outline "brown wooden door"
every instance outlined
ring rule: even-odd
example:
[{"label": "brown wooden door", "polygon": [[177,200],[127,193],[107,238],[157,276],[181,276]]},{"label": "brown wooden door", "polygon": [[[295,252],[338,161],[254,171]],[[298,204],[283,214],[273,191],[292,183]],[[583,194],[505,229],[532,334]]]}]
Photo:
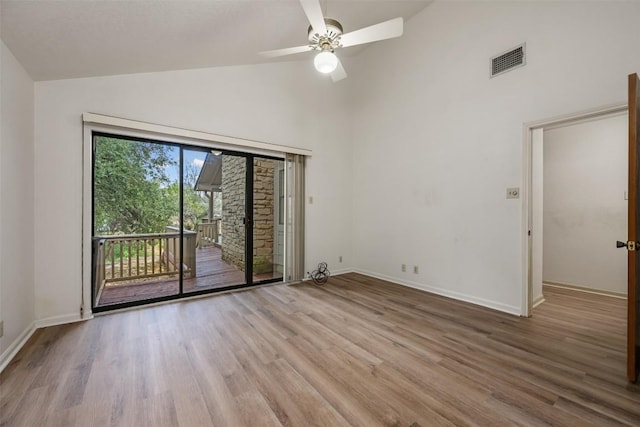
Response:
[{"label": "brown wooden door", "polygon": [[[629,187],[628,210],[628,241],[633,242],[639,241],[640,217],[640,211],[638,190],[640,183],[639,167],[640,163],[638,147],[640,144],[638,139],[640,135],[639,129],[640,123],[640,82],[637,74],[631,74],[629,78],[629,97],[628,101],[629,113]],[[639,294],[636,289],[640,281],[640,255],[638,250],[629,250],[628,255],[628,313],[627,358],[627,376],[630,381],[635,383],[638,377],[639,357],[640,352],[638,348],[639,339],[638,316]]]}]

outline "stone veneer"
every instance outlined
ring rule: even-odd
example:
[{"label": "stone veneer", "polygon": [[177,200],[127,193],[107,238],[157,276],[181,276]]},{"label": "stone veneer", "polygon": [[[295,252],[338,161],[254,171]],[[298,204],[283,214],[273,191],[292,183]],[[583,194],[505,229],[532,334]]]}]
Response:
[{"label": "stone veneer", "polygon": [[[244,243],[245,239],[245,228],[243,222],[245,214],[245,181],[246,167],[245,158],[227,155],[223,155],[222,162],[222,260],[237,267],[239,270],[245,271]],[[274,177],[276,160],[255,158],[254,163],[254,210],[253,214],[254,228],[253,270],[254,274],[268,273],[273,271],[274,227]]]},{"label": "stone veneer", "polygon": [[227,155],[222,155],[222,180],[221,184],[222,202],[222,217],[221,226],[222,242],[221,246],[222,250],[222,260],[227,263],[235,266],[243,272],[245,269],[245,228],[243,223],[243,219],[245,215],[245,189],[246,159],[242,157]]},{"label": "stone veneer", "polygon": [[265,159],[254,159],[254,211],[253,215],[254,223],[253,239],[254,244],[253,249],[253,274],[269,273],[273,271],[274,241],[274,186],[275,160]]}]

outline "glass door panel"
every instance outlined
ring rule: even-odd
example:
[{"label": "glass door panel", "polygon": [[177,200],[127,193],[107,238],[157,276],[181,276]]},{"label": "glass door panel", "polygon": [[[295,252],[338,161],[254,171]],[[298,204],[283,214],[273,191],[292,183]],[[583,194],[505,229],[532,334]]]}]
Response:
[{"label": "glass door panel", "polygon": [[183,295],[226,289],[279,280],[283,278],[285,252],[285,165],[283,160],[147,140],[96,133],[93,139],[93,293],[94,310],[100,311],[179,297]]},{"label": "glass door panel", "polygon": [[285,197],[284,190],[284,161],[275,159],[253,157],[253,229],[252,262],[253,282],[258,282],[282,278],[283,274],[284,240]]},{"label": "glass door panel", "polygon": [[94,308],[172,296],[179,293],[179,227],[180,207],[177,189],[179,185],[179,149],[172,145],[98,134],[93,137],[93,204],[94,208],[92,241],[93,245],[93,296]]},{"label": "glass door panel", "polygon": [[184,220],[183,249],[184,264],[183,275],[183,293],[189,293],[246,284],[246,271],[245,258],[246,244],[245,219],[247,163],[245,157],[227,154],[217,151],[206,151],[195,149],[183,149],[183,216]]}]

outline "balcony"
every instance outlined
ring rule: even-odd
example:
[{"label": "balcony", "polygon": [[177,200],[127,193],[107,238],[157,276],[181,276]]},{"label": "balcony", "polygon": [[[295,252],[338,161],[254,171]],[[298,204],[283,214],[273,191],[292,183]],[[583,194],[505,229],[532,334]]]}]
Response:
[{"label": "balcony", "polygon": [[[179,261],[181,245],[179,228],[174,227],[166,227],[165,233],[104,236],[97,236],[93,238],[95,271],[94,280],[94,296],[98,307],[175,295],[179,293]],[[183,255],[183,292],[186,294],[202,290],[221,288],[245,283],[245,273],[239,268],[222,260],[220,219],[199,223],[196,231],[184,230],[183,235],[184,248]],[[253,282],[281,277],[281,272],[268,272],[254,275]]]}]

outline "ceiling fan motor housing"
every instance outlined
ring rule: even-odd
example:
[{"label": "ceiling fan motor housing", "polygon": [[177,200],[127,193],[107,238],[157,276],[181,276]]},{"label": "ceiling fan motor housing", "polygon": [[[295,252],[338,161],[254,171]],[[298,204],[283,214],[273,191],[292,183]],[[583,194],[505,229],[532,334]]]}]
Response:
[{"label": "ceiling fan motor housing", "polygon": [[324,18],[325,23],[327,30],[326,34],[316,34],[311,26],[309,26],[308,33],[308,39],[311,47],[315,50],[327,50],[332,52],[337,48],[341,47],[340,42],[340,38],[343,33],[343,26],[337,21],[330,18]]}]

